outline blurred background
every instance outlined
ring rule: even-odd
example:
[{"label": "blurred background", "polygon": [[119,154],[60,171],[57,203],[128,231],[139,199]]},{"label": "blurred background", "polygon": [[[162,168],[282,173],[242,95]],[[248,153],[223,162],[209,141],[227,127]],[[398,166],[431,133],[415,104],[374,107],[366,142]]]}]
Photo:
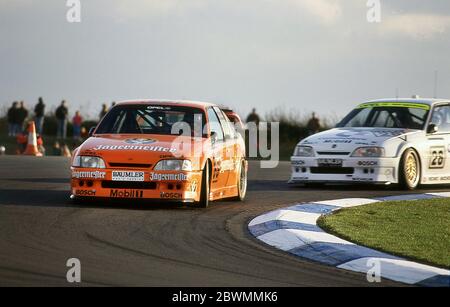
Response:
[{"label": "blurred background", "polygon": [[368,23],[366,0],[169,0],[81,0],[81,23],[68,23],[66,16],[69,9],[65,0],[0,0],[0,144],[15,144],[16,139],[9,137],[7,114],[14,101],[22,102],[28,113],[23,125],[36,116],[35,107],[40,96],[45,103],[44,122],[41,133],[49,137],[47,143],[53,146],[58,137],[56,111],[63,99],[67,102],[67,130],[63,140],[70,147],[75,146],[86,134],[73,137],[73,123],[77,110],[82,123],[80,128],[88,129],[99,119],[104,103],[108,109],[114,101],[139,98],[187,99],[211,101],[230,106],[245,119],[254,107],[261,120],[281,121],[281,138],[288,157],[296,142],[307,134],[307,125],[314,111],[323,129],[332,126],[358,103],[370,99],[390,97],[409,97],[414,94],[426,97],[450,97],[450,35],[450,3],[446,0],[381,0],[381,23]]}]

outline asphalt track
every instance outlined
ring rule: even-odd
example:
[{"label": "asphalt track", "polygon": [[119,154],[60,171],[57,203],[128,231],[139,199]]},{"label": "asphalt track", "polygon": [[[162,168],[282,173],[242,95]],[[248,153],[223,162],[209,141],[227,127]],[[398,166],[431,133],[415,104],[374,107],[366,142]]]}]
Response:
[{"label": "asphalt track", "polygon": [[[247,222],[261,213],[299,202],[314,201],[353,197],[370,197],[405,194],[394,187],[340,186],[307,189],[302,187],[293,187],[286,184],[289,173],[289,163],[281,163],[277,169],[260,169],[257,162],[250,163],[248,199],[243,203],[229,202],[215,202],[207,209],[192,209],[184,207],[152,205],[138,205],[131,203],[114,204],[96,203],[80,206],[69,201],[69,162],[66,158],[52,157],[41,158],[27,157],[1,156],[0,161],[0,286],[72,286],[66,280],[66,261],[70,258],[78,258],[81,262],[82,285],[87,286],[254,286],[258,287],[295,286],[375,286],[368,283],[364,275],[336,269],[305,261],[262,244],[247,232]],[[397,284],[386,280],[376,286],[392,286]],[[418,192],[444,191],[441,187]]]}]

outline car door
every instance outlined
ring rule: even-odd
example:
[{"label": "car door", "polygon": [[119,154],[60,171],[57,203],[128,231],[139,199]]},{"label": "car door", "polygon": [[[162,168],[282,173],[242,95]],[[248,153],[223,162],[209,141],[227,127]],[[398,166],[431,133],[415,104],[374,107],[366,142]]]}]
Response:
[{"label": "car door", "polygon": [[231,125],[231,122],[223,111],[216,107],[214,109],[219,118],[224,132],[225,140],[225,155],[223,158],[222,171],[227,173],[227,186],[231,186],[236,185],[237,181],[237,170],[236,166],[237,152],[237,148],[235,131]]},{"label": "car door", "polygon": [[[438,183],[445,183],[450,182],[450,162],[449,158],[450,150],[450,103],[441,104],[434,107],[427,133],[428,151],[427,171],[428,175],[427,181],[431,183],[435,182]],[[430,131],[431,125],[436,127],[437,131]]]},{"label": "car door", "polygon": [[217,190],[221,189],[227,185],[228,177],[228,173],[223,171],[223,160],[225,155],[226,147],[225,135],[223,129],[222,125],[217,114],[215,110],[212,107],[207,109],[208,118],[208,122],[211,135],[212,157],[211,189],[211,191],[216,198]]}]

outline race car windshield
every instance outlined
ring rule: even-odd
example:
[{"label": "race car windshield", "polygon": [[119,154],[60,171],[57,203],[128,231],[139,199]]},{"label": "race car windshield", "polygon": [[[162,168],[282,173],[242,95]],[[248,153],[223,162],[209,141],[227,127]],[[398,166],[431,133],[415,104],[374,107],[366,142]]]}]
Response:
[{"label": "race car windshield", "polygon": [[430,109],[426,107],[381,106],[370,106],[366,107],[361,107],[354,110],[343,119],[336,127],[366,127],[389,128],[394,128],[413,129],[420,130],[424,129],[427,118]]},{"label": "race car windshield", "polygon": [[187,134],[192,136],[205,137],[202,131],[205,124],[205,118],[204,113],[201,109],[179,106],[133,105],[120,105],[115,107],[107,114],[98,127],[95,133],[98,134],[143,134],[176,135]]}]

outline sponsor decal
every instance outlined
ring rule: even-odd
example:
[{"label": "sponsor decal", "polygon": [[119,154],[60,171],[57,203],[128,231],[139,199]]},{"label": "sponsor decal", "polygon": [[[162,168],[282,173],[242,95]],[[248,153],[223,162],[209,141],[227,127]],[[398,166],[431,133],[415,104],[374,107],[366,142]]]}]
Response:
[{"label": "sponsor decal", "polygon": [[328,139],[324,140],[324,142],[325,144],[334,143],[333,148],[336,148],[337,146],[337,144],[348,144],[352,143],[352,140],[342,139]]},{"label": "sponsor decal", "polygon": [[96,195],[96,190],[76,190],[75,195],[78,196],[91,197]]},{"label": "sponsor decal", "polygon": [[134,171],[113,171],[112,174],[112,181],[126,181],[141,182],[145,180],[145,174],[144,172]]},{"label": "sponsor decal", "polygon": [[197,188],[198,184],[196,180],[194,180],[190,185],[190,191],[192,192],[196,192],[197,190]]},{"label": "sponsor decal", "polygon": [[129,139],[125,140],[126,143],[131,144],[147,145],[150,144],[157,142],[158,141],[154,139],[138,138],[132,138],[134,139]]},{"label": "sponsor decal", "polygon": [[374,136],[377,137],[394,137],[399,136],[405,133],[406,131],[403,130],[397,131],[379,130],[381,131],[373,131]]},{"label": "sponsor decal", "polygon": [[156,173],[152,172],[151,174],[150,172],[150,180],[153,181],[186,181],[188,180],[188,176],[186,174],[180,173]]},{"label": "sponsor decal", "polygon": [[151,110],[171,110],[171,107],[169,106],[147,106],[146,109]]},{"label": "sponsor decal", "polygon": [[433,182],[440,181],[450,181],[450,176],[444,176],[442,177],[429,177],[429,181]]},{"label": "sponsor decal", "polygon": [[431,147],[431,156],[429,168],[432,169],[443,169],[445,165],[446,156],[445,155],[445,151],[446,153],[445,147],[435,146],[437,147]]},{"label": "sponsor decal", "polygon": [[395,107],[412,108],[428,110],[430,110],[430,106],[426,104],[414,103],[391,102],[390,102],[375,102],[371,103],[363,103],[356,108],[360,109],[365,108],[386,107]]},{"label": "sponsor decal", "polygon": [[139,190],[111,190],[110,193],[110,197],[113,198],[143,198],[143,192],[145,191]]},{"label": "sponsor decal", "polygon": [[235,161],[234,161],[230,159],[229,160],[225,160],[221,161],[220,167],[220,171],[222,172],[234,170],[237,168],[236,165]]},{"label": "sponsor decal", "polygon": [[377,166],[378,164],[378,162],[376,161],[358,161],[358,166]]},{"label": "sponsor decal", "polygon": [[182,198],[182,194],[180,193],[165,192],[161,192],[160,195],[161,198],[166,199],[180,199]]},{"label": "sponsor decal", "polygon": [[318,159],[317,161],[319,166],[324,167],[338,167],[343,165],[343,160],[341,159]]},{"label": "sponsor decal", "polygon": [[306,161],[302,160],[297,160],[299,161],[292,161],[292,166],[302,166],[306,164]]},{"label": "sponsor decal", "polygon": [[96,147],[95,146],[94,150],[105,150],[109,151],[128,150],[146,151],[155,152],[164,152],[173,153],[177,151],[177,149],[175,148],[171,148],[160,146],[138,145],[100,145]]},{"label": "sponsor decal", "polygon": [[106,172],[94,171],[73,171],[72,174],[72,178],[81,179],[104,179],[106,175]]}]

